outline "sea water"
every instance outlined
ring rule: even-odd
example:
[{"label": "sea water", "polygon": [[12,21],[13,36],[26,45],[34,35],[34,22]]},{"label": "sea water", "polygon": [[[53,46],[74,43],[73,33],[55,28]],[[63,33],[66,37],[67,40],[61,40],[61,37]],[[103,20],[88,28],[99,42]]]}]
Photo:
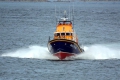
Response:
[{"label": "sea water", "polygon": [[[0,79],[3,80],[21,80],[19,79],[25,80],[29,79],[30,80],[65,80],[69,79],[70,80],[119,80],[120,71],[119,66],[120,68],[120,36],[119,31],[120,33],[120,2],[0,2]],[[56,61],[57,57],[51,55],[48,50],[47,48],[47,44],[49,36],[53,37],[53,33],[55,30],[56,25],[56,21],[55,17],[57,14],[57,17],[63,16],[64,10],[66,10],[68,15],[68,17],[73,18],[72,13],[74,10],[74,28],[78,36],[79,42],[81,46],[81,47],[86,51],[81,54],[77,56],[74,57],[74,60],[70,61]]]}]

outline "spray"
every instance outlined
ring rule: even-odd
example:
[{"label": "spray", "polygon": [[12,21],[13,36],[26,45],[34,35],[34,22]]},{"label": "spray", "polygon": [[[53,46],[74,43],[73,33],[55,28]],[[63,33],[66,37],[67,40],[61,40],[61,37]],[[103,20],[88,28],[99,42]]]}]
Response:
[{"label": "spray", "polygon": [[[112,45],[114,46],[110,45],[96,44],[94,45],[84,46],[85,53],[84,51],[83,53],[78,55],[75,57],[73,58],[78,59],[93,59],[97,60],[102,59],[120,59],[120,47],[116,46],[119,44],[114,45],[116,44]],[[11,57],[26,58],[30,58],[45,59],[50,59],[54,60],[58,59],[58,58],[49,53],[48,49],[46,48],[48,47],[36,46],[28,46],[30,47],[26,48],[19,49],[15,51],[4,53],[0,56],[4,56]]]},{"label": "spray", "polygon": [[88,47],[86,45],[84,48],[85,52],[77,56],[76,55],[76,59],[120,59],[120,49],[116,48],[109,47],[104,45],[96,44],[94,45],[92,45]]},{"label": "spray", "polygon": [[49,53],[47,47],[37,46],[29,46],[28,48],[24,48],[16,50],[17,51],[9,52],[5,53],[0,56],[4,56],[5,58],[5,56],[9,57],[13,57],[24,58],[31,58],[44,59],[56,59],[56,57],[55,57]]}]

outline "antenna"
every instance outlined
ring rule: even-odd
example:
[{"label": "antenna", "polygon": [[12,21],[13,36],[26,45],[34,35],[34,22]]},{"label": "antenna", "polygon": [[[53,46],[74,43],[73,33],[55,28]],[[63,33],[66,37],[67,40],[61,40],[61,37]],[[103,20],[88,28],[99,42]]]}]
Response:
[{"label": "antenna", "polygon": [[59,22],[60,14],[60,7],[59,5],[59,11],[58,16],[59,16],[58,20]]},{"label": "antenna", "polygon": [[[73,22],[73,26],[74,26],[74,3],[73,5],[72,16]],[[73,27],[73,28],[74,28],[74,27]]]},{"label": "antenna", "polygon": [[56,4],[55,7],[55,15],[56,23],[57,25],[57,20],[56,9]]},{"label": "antenna", "polygon": [[65,9],[64,14],[65,19],[67,14],[66,10]]},{"label": "antenna", "polygon": [[69,7],[69,18],[71,21],[70,9],[70,4]]},{"label": "antenna", "polygon": [[68,17],[67,19],[67,13],[65,9],[64,11],[64,17],[60,19],[64,20],[62,21],[67,21]]}]

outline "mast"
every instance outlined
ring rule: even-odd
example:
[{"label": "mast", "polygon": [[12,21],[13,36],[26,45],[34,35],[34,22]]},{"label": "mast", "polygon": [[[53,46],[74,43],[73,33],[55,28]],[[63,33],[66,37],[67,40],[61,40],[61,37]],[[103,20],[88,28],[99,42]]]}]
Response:
[{"label": "mast", "polygon": [[74,29],[74,3],[73,6],[72,15],[73,27]]},{"label": "mast", "polygon": [[56,23],[57,25],[57,20],[56,9],[56,4],[55,7],[55,15]]}]

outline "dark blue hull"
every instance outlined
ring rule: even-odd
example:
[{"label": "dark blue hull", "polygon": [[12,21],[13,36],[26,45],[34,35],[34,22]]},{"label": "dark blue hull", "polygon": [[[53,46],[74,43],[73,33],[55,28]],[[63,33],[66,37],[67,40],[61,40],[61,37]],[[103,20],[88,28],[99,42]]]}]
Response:
[{"label": "dark blue hull", "polygon": [[[83,49],[79,47],[79,46],[76,42],[69,40],[63,39],[59,39],[61,40],[55,39],[57,40],[52,40],[48,42],[48,48],[51,54],[56,55],[58,55],[59,52],[59,56],[62,56],[63,52],[65,56],[65,52],[67,55],[66,54],[66,58],[68,54],[70,55],[74,55],[79,54],[84,51]],[[62,53],[62,54],[61,55],[61,53]]]}]

